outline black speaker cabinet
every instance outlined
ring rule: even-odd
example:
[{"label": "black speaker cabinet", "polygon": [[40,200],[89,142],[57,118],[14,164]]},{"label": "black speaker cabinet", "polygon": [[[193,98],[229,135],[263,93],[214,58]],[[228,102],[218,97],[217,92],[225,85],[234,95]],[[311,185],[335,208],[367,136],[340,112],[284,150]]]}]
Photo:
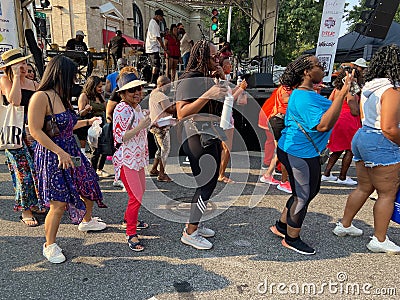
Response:
[{"label": "black speaker cabinet", "polygon": [[392,21],[397,10],[400,2],[400,0],[375,0],[374,3],[375,9],[371,12],[370,17],[364,24],[357,24],[355,31],[367,36],[381,39],[385,39],[388,31],[392,23]]},{"label": "black speaker cabinet", "polygon": [[248,87],[251,88],[265,88],[274,87],[273,78],[272,74],[268,73],[256,73],[251,75],[250,75],[248,79],[247,78]]}]

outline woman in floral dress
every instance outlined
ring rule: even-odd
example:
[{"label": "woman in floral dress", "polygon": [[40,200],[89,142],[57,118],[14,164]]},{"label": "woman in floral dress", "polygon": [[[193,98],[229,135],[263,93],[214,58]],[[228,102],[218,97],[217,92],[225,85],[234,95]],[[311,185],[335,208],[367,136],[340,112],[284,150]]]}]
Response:
[{"label": "woman in floral dress", "polygon": [[[68,58],[61,56],[55,56],[48,64],[37,93],[32,97],[28,117],[31,134],[37,141],[35,152],[35,166],[38,173],[39,191],[43,205],[50,207],[45,223],[46,242],[43,246],[43,254],[51,263],[60,263],[66,260],[62,250],[55,242],[58,229],[62,215],[66,209],[71,219],[74,224],[79,224],[78,229],[82,231],[98,231],[106,228],[106,224],[92,217],[93,203],[97,202],[98,206],[103,208],[107,206],[102,201],[102,195],[98,182],[98,177],[87,158],[80,150],[73,135],[73,130],[81,127],[90,125],[95,121],[96,117],[86,120],[77,120],[77,115],[73,110],[70,102],[72,84],[77,71],[76,65]],[[43,130],[44,122],[50,118],[53,112],[60,134],[54,137],[49,137]]]}]

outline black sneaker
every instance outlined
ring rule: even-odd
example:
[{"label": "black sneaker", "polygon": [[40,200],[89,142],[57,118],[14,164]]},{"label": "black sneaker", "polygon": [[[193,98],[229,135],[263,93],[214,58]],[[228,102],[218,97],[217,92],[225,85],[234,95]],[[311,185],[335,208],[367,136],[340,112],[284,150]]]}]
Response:
[{"label": "black sneaker", "polygon": [[287,228],[284,228],[279,225],[279,221],[276,221],[276,224],[270,227],[271,232],[278,236],[282,238],[285,238],[285,236],[287,233]]},{"label": "black sneaker", "polygon": [[286,238],[282,240],[282,245],[287,248],[291,249],[301,254],[306,255],[313,255],[316,253],[314,249],[305,243],[299,237],[293,241],[288,241]]}]

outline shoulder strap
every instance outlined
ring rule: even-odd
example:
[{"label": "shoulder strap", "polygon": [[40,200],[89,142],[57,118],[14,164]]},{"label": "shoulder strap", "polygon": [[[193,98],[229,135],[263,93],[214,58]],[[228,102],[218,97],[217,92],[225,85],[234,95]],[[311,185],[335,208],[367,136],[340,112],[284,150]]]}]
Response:
[{"label": "shoulder strap", "polygon": [[50,108],[51,116],[54,118],[53,106],[52,105],[49,95],[45,92],[44,92],[46,95],[48,99],[49,106]]},{"label": "shoulder strap", "polygon": [[313,140],[310,136],[304,129],[300,123],[296,120],[292,118],[297,124],[300,129],[306,137],[312,144],[315,149],[320,156],[321,154],[321,153]]}]

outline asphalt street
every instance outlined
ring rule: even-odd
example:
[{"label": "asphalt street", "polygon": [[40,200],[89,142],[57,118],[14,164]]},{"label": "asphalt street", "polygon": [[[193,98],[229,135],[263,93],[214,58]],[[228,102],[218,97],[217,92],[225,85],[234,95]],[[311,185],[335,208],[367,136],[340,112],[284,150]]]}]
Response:
[{"label": "asphalt street", "polygon": [[[130,299],[134,300],[191,299],[399,299],[400,288],[398,276],[395,271],[400,264],[400,256],[372,253],[365,247],[373,230],[372,212],[374,201],[369,200],[356,217],[354,224],[364,230],[364,236],[339,238],[332,234],[335,223],[342,215],[347,196],[354,188],[332,183],[323,183],[319,194],[310,205],[302,232],[302,239],[317,249],[316,256],[303,256],[283,247],[280,240],[269,231],[269,226],[275,223],[288,197],[285,193],[258,181],[260,174],[260,153],[233,152],[231,176],[237,183],[228,185],[219,183],[209,204],[205,217],[207,226],[216,230],[216,236],[210,239],[215,245],[210,251],[200,251],[180,243],[180,237],[188,209],[186,202],[193,193],[194,182],[189,167],[181,165],[182,157],[170,157],[167,168],[168,173],[175,181],[170,183],[160,182],[147,176],[147,187],[139,217],[151,225],[149,229],[139,231],[146,249],[139,254],[128,249],[124,233],[119,228],[127,201],[127,195],[118,188],[113,187],[111,178],[101,179],[100,183],[108,209],[95,208],[94,215],[101,217],[109,226],[101,233],[80,233],[76,225],[72,225],[65,213],[59,230],[57,242],[63,249],[68,261],[59,265],[50,264],[42,255],[42,245],[44,241],[44,217],[39,217],[42,226],[29,228],[19,222],[19,214],[13,212],[14,194],[9,173],[5,164],[4,152],[0,152],[0,262],[2,270],[0,274],[0,299]],[[388,234],[393,241],[400,244],[400,226],[391,222]],[[112,165],[108,161],[105,170],[113,173]],[[355,179],[355,170],[352,166],[349,173]],[[334,175],[339,174],[336,167]]]}]

